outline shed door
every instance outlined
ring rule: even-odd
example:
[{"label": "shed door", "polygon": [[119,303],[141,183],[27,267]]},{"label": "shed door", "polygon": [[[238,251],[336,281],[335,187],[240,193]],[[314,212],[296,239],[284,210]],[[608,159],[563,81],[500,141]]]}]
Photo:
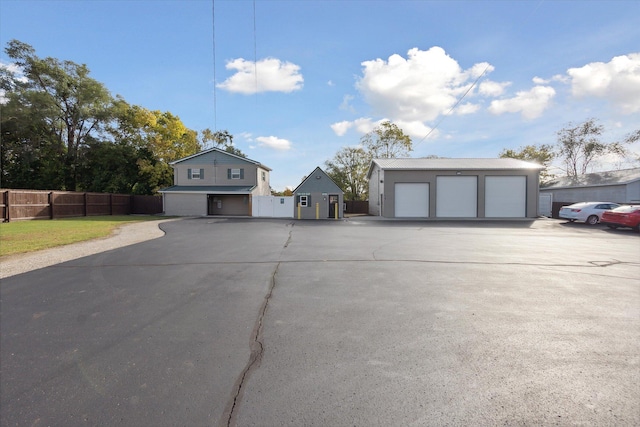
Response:
[{"label": "shed door", "polygon": [[395,217],[429,217],[429,183],[396,183],[394,188],[395,190]]},{"label": "shed door", "polygon": [[521,218],[526,217],[526,176],[489,176],[485,178],[485,217]]},{"label": "shed door", "polygon": [[470,218],[477,217],[477,176],[438,176],[436,183],[436,217],[457,217]]}]

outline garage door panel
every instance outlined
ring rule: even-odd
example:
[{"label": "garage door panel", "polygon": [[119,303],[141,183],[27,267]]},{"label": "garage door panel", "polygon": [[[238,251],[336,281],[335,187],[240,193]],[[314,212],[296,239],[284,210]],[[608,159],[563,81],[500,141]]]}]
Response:
[{"label": "garage door panel", "polygon": [[477,217],[477,176],[437,176],[436,187],[436,217],[467,218],[472,218]]},{"label": "garage door panel", "polygon": [[396,183],[394,187],[395,207],[395,217],[429,217],[429,183]]},{"label": "garage door panel", "polygon": [[526,217],[526,176],[490,176],[485,178],[485,217],[502,218],[521,218]]}]

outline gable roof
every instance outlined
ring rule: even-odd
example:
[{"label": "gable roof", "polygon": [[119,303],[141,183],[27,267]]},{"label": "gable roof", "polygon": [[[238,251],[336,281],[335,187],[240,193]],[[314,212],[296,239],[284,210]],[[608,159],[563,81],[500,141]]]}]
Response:
[{"label": "gable roof", "polygon": [[257,161],[253,160],[231,153],[225,151],[216,147],[214,147],[209,149],[201,151],[195,154],[173,161],[168,164],[173,166],[179,163],[193,159],[198,157],[205,156],[205,157],[213,155],[220,154],[230,158],[234,160],[238,160],[242,162],[253,164],[269,171],[271,171],[271,169]]},{"label": "gable roof", "polygon": [[293,191],[294,194],[300,189],[304,188],[306,192],[327,192],[331,190],[331,188],[327,188],[327,181],[330,187],[334,187],[333,190],[341,193],[345,192],[333,181],[331,177],[324,172],[320,167],[316,167],[313,172],[306,177]]},{"label": "gable roof", "polygon": [[370,178],[374,165],[378,165],[381,169],[388,170],[541,170],[545,168],[538,164],[517,159],[509,158],[441,158],[437,159],[423,158],[394,158],[390,159],[373,159],[366,177]]},{"label": "gable roof", "polygon": [[636,181],[640,181],[640,168],[632,168],[630,169],[618,170],[593,173],[571,177],[566,176],[556,178],[542,185],[541,189],[548,189],[552,188],[556,189],[581,187],[600,186],[625,185]]}]

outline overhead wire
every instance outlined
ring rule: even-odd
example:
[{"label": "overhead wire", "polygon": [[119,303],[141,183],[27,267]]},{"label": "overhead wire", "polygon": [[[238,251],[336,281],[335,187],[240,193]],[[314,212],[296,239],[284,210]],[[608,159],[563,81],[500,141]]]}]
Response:
[{"label": "overhead wire", "polygon": [[[457,107],[468,94],[477,84],[479,81],[486,73],[491,66],[489,62],[481,74],[447,112],[447,113],[442,116],[435,126],[431,128],[427,134],[416,143],[416,145],[422,142],[432,134],[439,126]],[[537,12],[544,0],[539,0],[536,5],[534,9],[530,12],[525,21],[531,18],[531,16]]]},{"label": "overhead wire", "polygon": [[214,127],[214,132],[217,132],[217,91],[216,68],[216,54],[215,31],[215,0],[212,0],[212,45],[213,67],[213,103]]},{"label": "overhead wire", "polygon": [[432,127],[426,135],[416,143],[416,145],[420,143],[426,139],[434,130],[436,130],[442,121],[453,112],[471,90],[476,86],[480,79],[484,76],[491,65],[487,63],[487,65],[483,71],[473,83],[447,112],[446,114],[442,115],[441,119],[438,121],[434,127]]},{"label": "overhead wire", "polygon": [[256,99],[257,103],[258,85],[258,80],[257,57],[257,42],[256,19],[256,2],[257,1],[253,0],[253,27],[254,49],[254,67],[255,83]]}]

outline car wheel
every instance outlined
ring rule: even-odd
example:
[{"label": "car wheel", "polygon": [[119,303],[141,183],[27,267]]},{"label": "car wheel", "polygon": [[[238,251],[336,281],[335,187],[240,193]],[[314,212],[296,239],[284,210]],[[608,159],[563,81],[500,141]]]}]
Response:
[{"label": "car wheel", "polygon": [[594,225],[598,223],[599,222],[599,218],[595,215],[592,215],[588,217],[586,223],[590,225]]}]

